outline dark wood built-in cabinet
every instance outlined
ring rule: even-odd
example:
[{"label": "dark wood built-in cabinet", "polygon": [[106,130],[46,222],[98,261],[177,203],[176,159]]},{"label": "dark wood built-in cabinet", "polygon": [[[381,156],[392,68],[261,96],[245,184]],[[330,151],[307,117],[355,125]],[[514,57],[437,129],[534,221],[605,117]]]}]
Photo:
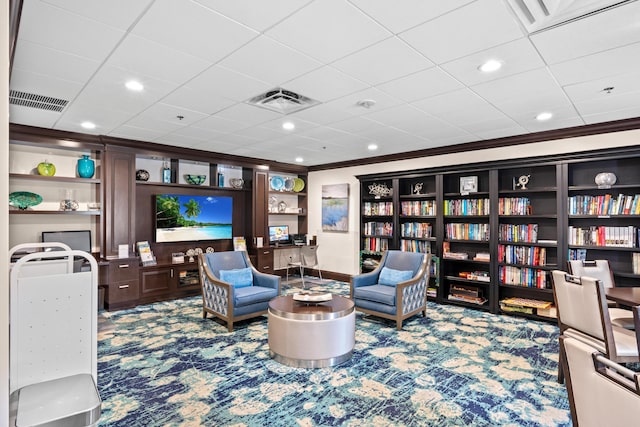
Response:
[{"label": "dark wood built-in cabinet", "polygon": [[[463,166],[359,176],[361,187],[360,243],[362,271],[370,270],[386,248],[432,253],[440,266],[433,271],[438,287],[436,301],[500,313],[519,315],[554,322],[552,273],[554,269],[566,270],[567,259],[609,259],[618,286],[640,286],[640,278],[640,149],[634,148],[603,150],[580,154],[472,164]],[[607,172],[615,174],[617,181],[609,187],[595,183],[596,175]],[[426,223],[432,226],[431,235],[416,237],[406,234],[418,230],[428,230]],[[435,212],[428,211],[433,201]]]}]

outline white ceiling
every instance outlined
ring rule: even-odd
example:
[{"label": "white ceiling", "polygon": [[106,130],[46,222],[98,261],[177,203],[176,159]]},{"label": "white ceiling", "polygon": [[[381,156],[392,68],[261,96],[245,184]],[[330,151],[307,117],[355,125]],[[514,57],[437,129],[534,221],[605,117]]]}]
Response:
[{"label": "white ceiling", "polygon": [[[545,20],[526,27],[511,7],[518,0],[389,1],[385,0],[24,0],[10,89],[70,101],[61,112],[10,105],[11,123],[138,140],[291,163],[299,156],[310,166],[577,126],[640,116],[640,2],[632,1],[566,24],[545,29]],[[322,102],[318,105],[287,116],[244,103],[249,99],[278,86]],[[546,0],[554,19],[559,20],[619,1]],[[499,59],[504,67],[492,74],[481,73],[477,67],[487,59]],[[129,92],[123,84],[132,78],[145,84],[143,92]],[[537,113],[551,111],[555,116],[547,122],[535,121]],[[82,121],[93,121],[97,128],[88,131],[79,126]],[[280,126],[289,119],[297,128],[287,132]],[[368,109],[356,104],[365,99],[377,103]],[[377,152],[366,149],[372,142],[378,145]],[[527,28],[541,28],[531,34]]]}]

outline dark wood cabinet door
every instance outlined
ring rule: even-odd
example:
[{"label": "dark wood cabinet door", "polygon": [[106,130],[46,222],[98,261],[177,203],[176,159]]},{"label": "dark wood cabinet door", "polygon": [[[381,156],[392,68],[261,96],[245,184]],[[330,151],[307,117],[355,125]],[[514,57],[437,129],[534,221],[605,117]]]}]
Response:
[{"label": "dark wood cabinet door", "polygon": [[103,254],[108,255],[118,255],[118,245],[127,244],[131,252],[135,240],[135,157],[133,153],[115,150],[106,150],[104,157],[105,178],[104,193],[104,207]]}]

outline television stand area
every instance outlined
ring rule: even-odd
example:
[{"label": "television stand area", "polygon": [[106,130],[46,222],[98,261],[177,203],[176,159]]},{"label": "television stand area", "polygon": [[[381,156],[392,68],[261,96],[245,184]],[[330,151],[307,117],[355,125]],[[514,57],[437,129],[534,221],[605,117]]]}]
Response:
[{"label": "television stand area", "polygon": [[307,245],[299,245],[290,243],[286,245],[271,246],[259,248],[252,248],[250,252],[250,258],[256,269],[262,272],[273,274],[284,275],[286,271],[287,266],[290,261],[299,261],[301,248]]},{"label": "television stand area", "polygon": [[201,291],[197,262],[174,263],[168,262],[159,262],[155,265],[141,267],[139,257],[108,260],[109,265],[105,272],[106,276],[103,283],[109,283],[106,287],[105,306],[106,310],[115,310],[158,301],[175,299],[198,295]]}]

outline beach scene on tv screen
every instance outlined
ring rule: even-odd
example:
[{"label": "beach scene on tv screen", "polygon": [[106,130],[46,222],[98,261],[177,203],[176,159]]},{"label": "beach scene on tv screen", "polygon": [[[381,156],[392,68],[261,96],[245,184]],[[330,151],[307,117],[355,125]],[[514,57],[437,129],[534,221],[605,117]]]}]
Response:
[{"label": "beach scene on tv screen", "polygon": [[232,239],[232,198],[220,196],[201,196],[166,194],[156,196],[156,242],[168,242],[200,240]]}]

